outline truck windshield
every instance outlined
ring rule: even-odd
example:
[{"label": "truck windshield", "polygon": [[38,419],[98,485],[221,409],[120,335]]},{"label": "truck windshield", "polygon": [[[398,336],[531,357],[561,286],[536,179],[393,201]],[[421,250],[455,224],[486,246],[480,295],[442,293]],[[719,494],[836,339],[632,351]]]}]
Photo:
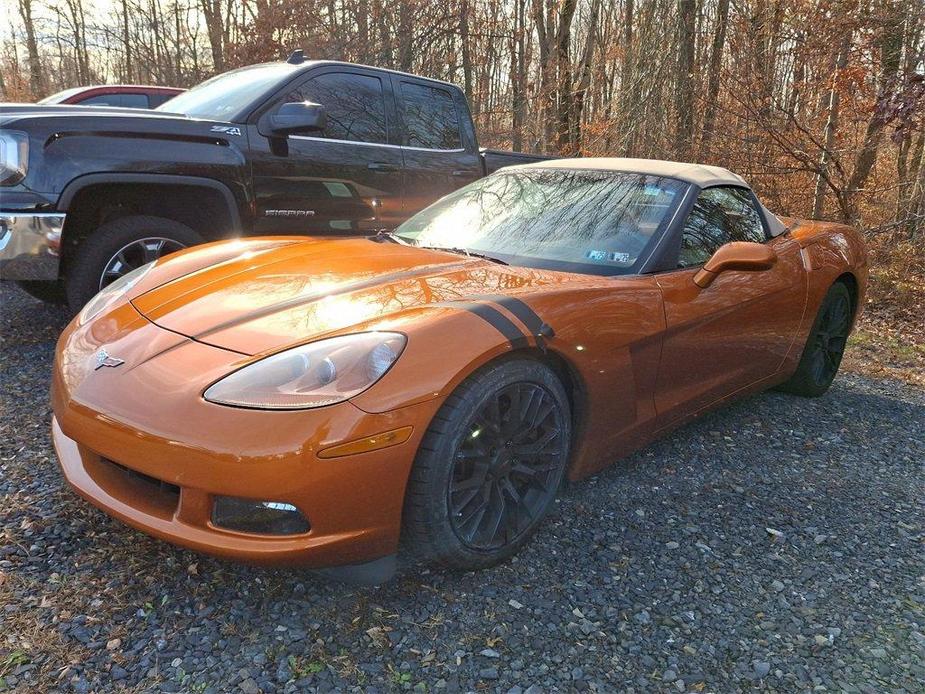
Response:
[{"label": "truck windshield", "polygon": [[269,63],[244,68],[227,72],[212,78],[182,93],[160,106],[155,110],[186,115],[195,118],[230,122],[268,92],[275,89],[283,79],[293,71],[293,66],[286,63]]},{"label": "truck windshield", "polygon": [[630,274],[637,271],[670,221],[687,185],[673,178],[610,171],[538,168],[502,171],[475,182],[443,198],[399,226],[395,234],[407,242],[421,247],[453,249],[486,255],[517,265],[600,275]]}]

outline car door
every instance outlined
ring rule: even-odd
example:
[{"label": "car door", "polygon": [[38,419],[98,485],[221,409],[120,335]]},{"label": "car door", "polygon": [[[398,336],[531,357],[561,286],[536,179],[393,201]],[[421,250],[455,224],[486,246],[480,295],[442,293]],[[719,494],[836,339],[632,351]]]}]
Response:
[{"label": "car door", "polygon": [[262,117],[270,115],[284,103],[310,101],[324,106],[327,121],[324,130],[279,137],[263,135],[256,122],[249,127],[250,152],[256,209],[255,233],[298,233],[328,235],[368,233],[384,228],[391,229],[402,221],[402,153],[397,143],[389,140],[396,119],[388,74],[359,68],[330,67],[312,71],[306,79],[284,90]]},{"label": "car door", "polygon": [[468,108],[461,93],[432,82],[394,75],[392,81],[400,117],[404,174],[403,184],[404,202],[403,213],[409,217],[441,197],[483,176],[481,158],[477,148]]},{"label": "car door", "polygon": [[[792,346],[804,310],[807,280],[798,244],[786,237],[768,238],[767,223],[750,190],[727,185],[702,189],[677,239],[678,269],[656,275],[664,298],[666,329],[655,394],[659,426],[668,426],[710,404],[777,373]],[[777,261],[770,269],[759,271],[726,271],[719,274],[710,286],[701,289],[693,280],[699,269],[721,245],[734,241],[767,243],[776,251]]]}]

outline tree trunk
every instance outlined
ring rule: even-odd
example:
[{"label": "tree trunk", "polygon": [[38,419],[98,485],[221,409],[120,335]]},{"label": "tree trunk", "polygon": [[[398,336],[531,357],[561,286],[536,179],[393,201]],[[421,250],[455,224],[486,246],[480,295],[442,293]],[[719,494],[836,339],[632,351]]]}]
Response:
[{"label": "tree trunk", "polygon": [[898,184],[897,205],[894,217],[896,223],[902,227],[910,239],[914,238],[916,229],[923,222],[916,217],[925,202],[925,190],[922,185],[921,175],[925,145],[925,132],[921,132],[916,140],[911,138],[903,142],[899,150],[897,163],[898,177]]},{"label": "tree trunk", "polygon": [[411,15],[414,8],[408,0],[400,1],[399,14],[399,69],[406,72],[410,72],[412,67],[413,51],[413,24]]},{"label": "tree trunk", "polygon": [[19,10],[25,26],[30,75],[30,89],[34,98],[44,96],[45,83],[38,52],[32,13],[32,0],[19,0]]},{"label": "tree trunk", "polygon": [[558,28],[556,34],[556,59],[558,70],[558,80],[557,93],[558,99],[557,132],[556,138],[558,153],[563,154],[571,154],[570,129],[574,110],[574,96],[572,90],[572,74],[570,58],[571,26],[577,5],[577,0],[563,0],[560,8]]},{"label": "tree trunk", "polygon": [[470,52],[469,27],[469,18],[470,6],[468,0],[461,0],[459,11],[459,29],[461,48],[461,53],[464,82],[464,92],[468,103],[472,105],[473,90],[472,85],[473,80],[472,75],[472,62]]},{"label": "tree trunk", "polygon": [[692,155],[695,54],[695,38],[696,0],[679,0],[679,53],[675,97],[675,108],[677,123],[675,141],[675,154],[680,161],[688,161]]},{"label": "tree trunk", "polygon": [[838,82],[840,75],[847,66],[852,35],[850,31],[845,35],[839,51],[829,93],[828,110],[828,116],[824,131],[824,142],[819,162],[811,215],[813,219],[821,218],[824,208],[824,196],[826,187],[828,183],[828,169],[832,153],[834,149],[839,117],[840,101],[840,94],[838,88]]},{"label": "tree trunk", "polygon": [[512,150],[517,151],[523,151],[523,128],[524,120],[526,79],[525,70],[525,6],[526,0],[516,0],[514,23],[510,52],[511,52],[511,73],[510,77],[512,93]]},{"label": "tree trunk", "polygon": [[537,32],[540,56],[539,63],[540,85],[539,91],[540,115],[543,126],[543,151],[549,152],[554,139],[555,133],[556,95],[554,85],[554,65],[552,59],[552,12],[551,5],[545,8],[542,0],[532,0],[532,7],[533,17]]},{"label": "tree trunk", "polygon": [[591,82],[593,58],[598,41],[598,25],[600,10],[600,0],[592,0],[588,29],[588,33],[581,63],[581,71],[578,85],[575,90],[570,137],[572,153],[579,153],[582,148],[582,122],[585,105],[585,98]]},{"label": "tree trunk", "polygon": [[905,12],[903,0],[893,0],[889,18],[881,30],[881,36],[879,41],[880,57],[879,84],[877,100],[867,125],[863,145],[856,155],[853,172],[848,182],[845,193],[849,203],[851,212],[851,222],[857,223],[859,214],[857,207],[857,194],[863,188],[876,160],[879,147],[888,121],[887,108],[895,89],[903,44],[902,28]]},{"label": "tree trunk", "polygon": [[622,43],[623,53],[621,68],[620,87],[620,111],[619,126],[624,133],[624,156],[632,157],[636,155],[638,125],[635,121],[633,111],[636,105],[636,96],[634,68],[634,38],[633,33],[634,19],[634,0],[625,0]]},{"label": "tree trunk", "polygon": [[369,5],[368,0],[360,0],[357,5],[357,35],[358,45],[356,53],[358,60],[363,63],[369,62],[370,50],[369,15]]},{"label": "tree trunk", "polygon": [[720,86],[722,62],[725,44],[728,20],[729,0],[719,0],[717,8],[717,16],[710,57],[706,105],[701,146],[701,159],[709,158],[710,149],[710,142],[714,134],[716,109]]},{"label": "tree trunk", "polygon": [[221,0],[201,0],[201,6],[205,20],[215,72],[224,72],[225,66],[223,44],[223,16]]},{"label": "tree trunk", "polygon": [[130,31],[128,3],[127,0],[121,0],[123,30],[122,35],[124,55],[124,68],[123,79],[128,83],[133,83],[132,46]]}]

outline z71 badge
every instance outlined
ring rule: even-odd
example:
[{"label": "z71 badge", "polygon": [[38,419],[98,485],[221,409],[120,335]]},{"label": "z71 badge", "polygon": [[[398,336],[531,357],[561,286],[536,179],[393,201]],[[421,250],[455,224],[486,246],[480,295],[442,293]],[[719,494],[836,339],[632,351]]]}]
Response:
[{"label": "z71 badge", "polygon": [[235,136],[242,136],[241,128],[234,126],[228,126],[216,125],[211,127],[211,132],[219,132]]}]

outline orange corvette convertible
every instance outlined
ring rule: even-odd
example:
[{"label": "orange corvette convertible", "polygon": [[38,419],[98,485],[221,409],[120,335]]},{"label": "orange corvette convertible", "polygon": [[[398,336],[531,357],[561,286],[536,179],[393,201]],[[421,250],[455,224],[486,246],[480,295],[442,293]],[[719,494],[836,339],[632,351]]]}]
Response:
[{"label": "orange corvette convertible", "polygon": [[445,197],[389,233],[354,239],[259,238],[202,245],[134,269],[105,288],[66,329],[59,340],[53,383],[53,438],[65,477],[80,495],[127,524],[175,544],[225,557],[266,564],[297,564],[364,581],[385,580],[394,569],[399,548],[431,564],[458,569],[483,568],[513,555],[527,540],[551,505],[562,480],[586,477],[705,410],[746,394],[776,386],[809,397],[824,393],[836,375],[845,344],[865,295],[867,255],[859,234],[846,226],[778,218],[765,209],[741,177],[717,167],[630,159],[546,161],[505,169]]}]

